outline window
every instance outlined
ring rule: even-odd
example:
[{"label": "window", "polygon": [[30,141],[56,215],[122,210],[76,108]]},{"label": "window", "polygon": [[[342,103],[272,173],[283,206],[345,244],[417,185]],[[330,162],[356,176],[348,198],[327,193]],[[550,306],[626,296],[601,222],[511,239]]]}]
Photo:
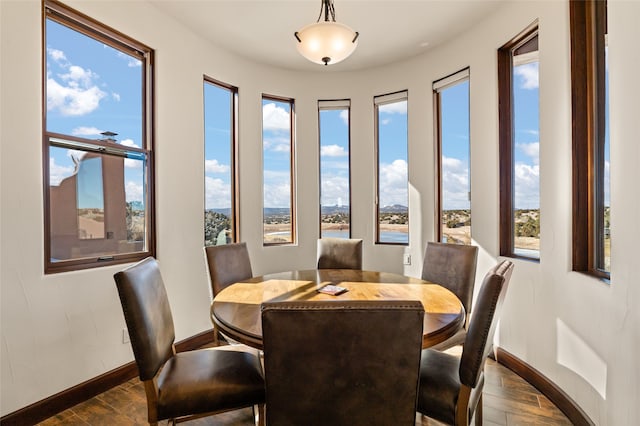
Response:
[{"label": "window", "polygon": [[610,248],[609,147],[608,84],[607,49],[607,1],[570,1],[572,91],[573,153],[573,269],[608,279],[610,275]]},{"label": "window", "polygon": [[45,273],[54,273],[136,261],[154,254],[153,158],[151,154],[153,135],[152,76],[153,50],[59,3],[44,1],[44,27],[45,37],[43,54],[45,99],[43,147],[45,228]]},{"label": "window", "polygon": [[408,147],[407,90],[386,95],[374,97],[376,132],[377,175],[376,222],[376,243],[397,244],[408,244],[409,240],[408,193]]},{"label": "window", "polygon": [[519,257],[540,260],[540,210],[539,169],[539,136],[538,31],[536,22],[511,41],[498,50],[499,106],[500,186],[500,254],[504,256]]},{"label": "window", "polygon": [[204,102],[205,172],[205,196],[204,229],[205,246],[220,245],[238,241],[237,210],[236,198],[237,178],[237,102],[238,92],[237,88],[217,82],[205,76],[204,81]]},{"label": "window", "polygon": [[438,184],[437,202],[438,206],[437,233],[437,239],[442,242],[462,244],[471,244],[470,170],[469,96],[469,70],[468,68],[433,83],[435,105],[437,141],[436,147],[438,151],[436,157],[437,162]]},{"label": "window", "polygon": [[350,225],[351,221],[350,208],[350,100],[340,100],[338,101],[318,101],[319,117],[320,172],[320,237],[350,238]]},{"label": "window", "polygon": [[294,100],[263,95],[262,103],[263,119],[263,245],[290,244],[295,242],[294,175],[294,145],[293,141],[294,129]]}]

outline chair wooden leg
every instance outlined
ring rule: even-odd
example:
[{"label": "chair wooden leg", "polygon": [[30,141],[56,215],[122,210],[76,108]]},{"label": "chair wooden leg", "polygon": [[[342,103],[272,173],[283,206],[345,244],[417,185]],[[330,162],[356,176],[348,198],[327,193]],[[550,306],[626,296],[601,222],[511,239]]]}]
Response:
[{"label": "chair wooden leg", "polygon": [[219,332],[217,327],[214,323],[213,328],[213,332],[214,336],[213,341],[214,345],[217,346],[219,345]]},{"label": "chair wooden leg", "polygon": [[266,424],[265,411],[265,404],[256,405],[253,406],[254,417],[254,421],[257,426],[265,426]]},{"label": "chair wooden leg", "polygon": [[481,392],[479,399],[475,412],[475,426],[482,426],[483,420],[483,396]]}]

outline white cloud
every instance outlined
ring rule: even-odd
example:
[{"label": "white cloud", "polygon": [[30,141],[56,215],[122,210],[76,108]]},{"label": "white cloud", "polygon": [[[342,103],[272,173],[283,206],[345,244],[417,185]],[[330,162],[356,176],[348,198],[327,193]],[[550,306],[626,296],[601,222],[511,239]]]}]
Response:
[{"label": "white cloud", "polygon": [[321,203],[324,205],[341,205],[344,203],[348,203],[349,197],[349,182],[348,177],[332,175],[331,176],[323,175],[323,178],[321,186]]},{"label": "white cloud", "polygon": [[137,201],[144,202],[144,190],[143,185],[138,184],[133,181],[128,181],[125,186],[125,197],[127,202]]},{"label": "white cloud", "polygon": [[407,114],[407,100],[380,105],[378,108],[380,113],[391,114]]},{"label": "white cloud", "polygon": [[229,166],[224,164],[220,164],[217,159],[212,159],[214,160],[205,160],[205,172],[210,173],[227,173],[229,170]]},{"label": "white cloud", "polygon": [[139,67],[142,65],[142,61],[139,60],[135,58],[120,51],[116,51],[117,56],[122,59],[126,61],[128,67]]},{"label": "white cloud", "polygon": [[205,177],[205,209],[222,208],[227,208],[231,207],[231,187],[229,183],[225,183],[222,179],[209,177]]},{"label": "white cloud", "polygon": [[349,110],[345,109],[342,109],[339,115],[340,119],[344,122],[345,126],[349,124]]},{"label": "white cloud", "polygon": [[280,171],[264,170],[264,190],[263,194],[265,207],[289,207],[291,190],[290,183],[290,176],[289,172]]},{"label": "white cloud", "polygon": [[114,92],[112,92],[111,95],[114,100],[118,102],[122,99],[121,98],[119,94]]},{"label": "white cloud", "polygon": [[51,69],[47,73],[47,108],[49,111],[58,110],[62,115],[71,116],[77,116],[86,114],[91,112],[98,108],[100,101],[108,95],[98,87],[96,81],[100,77],[92,71],[70,63],[67,59],[63,51],[56,49],[48,48],[47,52],[57,65],[64,72],[57,74],[59,81],[52,76]]},{"label": "white cloud", "polygon": [[[143,161],[140,160],[128,158],[124,160],[124,165],[126,168],[133,169],[141,169],[143,165]],[[124,139],[118,143],[124,146],[140,148],[141,147],[137,144],[131,139]]]},{"label": "white cloud", "polygon": [[67,81],[70,86],[75,87],[81,86],[86,87],[91,86],[94,80],[98,79],[99,77],[89,69],[87,70],[79,66],[75,65],[70,65],[68,68],[68,73],[64,74],[59,74],[63,81]]},{"label": "white cloud", "polygon": [[81,126],[73,129],[71,133],[76,136],[91,136],[100,135],[105,131],[99,129],[95,127],[89,127]]},{"label": "white cloud", "polygon": [[534,164],[539,164],[539,142],[534,142],[530,143],[518,143],[517,146],[524,154],[531,158]]},{"label": "white cloud", "polygon": [[516,163],[514,173],[515,182],[514,183],[515,192],[514,196],[515,200],[515,208],[519,209],[524,208],[539,208],[540,191],[539,188],[539,165],[532,165],[521,163]]},{"label": "white cloud", "polygon": [[290,127],[290,119],[289,114],[286,110],[281,107],[277,107],[275,103],[268,103],[263,106],[263,126],[264,130],[271,131],[289,131]]},{"label": "white cloud", "polygon": [[348,156],[348,154],[343,147],[335,144],[330,145],[321,145],[320,151],[320,155],[324,157],[341,157]]},{"label": "white cloud", "polygon": [[49,165],[50,182],[50,186],[58,186],[64,178],[71,176],[75,170],[75,166],[64,166],[56,164],[55,158],[50,158]]},{"label": "white cloud", "polygon": [[60,113],[67,116],[76,116],[88,114],[98,108],[100,100],[104,98],[107,94],[95,86],[84,88],[80,87],[76,84],[71,84],[67,86],[62,85],[52,78],[47,78],[47,110],[59,110]]},{"label": "white cloud", "polygon": [[60,50],[51,48],[47,48],[47,52],[52,59],[57,62],[66,62],[66,57],[64,52]]},{"label": "white cloud", "polygon": [[390,119],[383,119],[379,122],[383,125],[386,125],[390,123],[391,123],[392,120]]},{"label": "white cloud", "polygon": [[286,153],[290,152],[290,139],[282,137],[281,138],[275,137],[265,138],[264,137],[263,142],[264,150],[268,151]]},{"label": "white cloud", "polygon": [[537,89],[539,86],[539,72],[538,63],[534,62],[518,66],[514,68],[514,73],[521,78],[521,88],[528,89]]},{"label": "white cloud", "polygon": [[390,164],[381,164],[379,172],[380,176],[379,183],[380,181],[380,205],[383,206],[398,204],[408,206],[408,199],[407,162],[401,159],[397,159]]},{"label": "white cloud", "polygon": [[443,210],[464,209],[468,209],[470,204],[468,199],[469,183],[469,170],[466,164],[459,159],[450,157],[442,157],[442,190]]},{"label": "white cloud", "polygon": [[140,148],[140,145],[136,143],[131,139],[124,139],[118,143],[124,146]]}]

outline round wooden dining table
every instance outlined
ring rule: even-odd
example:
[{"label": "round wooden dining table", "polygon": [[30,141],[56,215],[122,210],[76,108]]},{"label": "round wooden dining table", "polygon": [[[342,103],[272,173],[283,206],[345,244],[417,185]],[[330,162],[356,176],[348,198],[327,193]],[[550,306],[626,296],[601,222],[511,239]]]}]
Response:
[{"label": "round wooden dining table", "polygon": [[[423,334],[423,348],[430,347],[443,341],[455,334],[464,325],[465,315],[464,308],[459,299],[450,291],[440,285],[414,278],[392,273],[357,270],[335,269],[321,269],[280,272],[257,277],[230,285],[217,294],[211,305],[211,319],[220,332],[234,340],[259,349],[263,348],[261,320],[261,306],[262,302],[293,301],[360,300],[420,300],[425,308]],[[346,288],[347,292],[334,296],[317,291],[328,283]]]}]

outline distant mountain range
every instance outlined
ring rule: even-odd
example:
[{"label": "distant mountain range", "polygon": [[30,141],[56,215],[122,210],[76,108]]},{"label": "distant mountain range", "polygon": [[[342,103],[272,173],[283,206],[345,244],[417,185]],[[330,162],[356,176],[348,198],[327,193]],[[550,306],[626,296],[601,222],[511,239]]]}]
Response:
[{"label": "distant mountain range", "polygon": [[[342,213],[343,214],[349,214],[349,206],[345,205],[339,206],[335,205],[333,206],[322,206],[321,210],[321,214],[325,215]],[[381,213],[407,213],[409,209],[405,206],[396,204],[394,205],[382,207],[380,210]],[[264,216],[278,216],[290,214],[290,208],[264,208]],[[208,209],[208,210],[229,216],[231,213],[231,208],[224,208],[220,209]]]},{"label": "distant mountain range", "polygon": [[396,204],[389,206],[385,206],[381,208],[380,207],[380,212],[383,213],[406,213],[408,212],[408,208],[409,207],[401,205]]}]

